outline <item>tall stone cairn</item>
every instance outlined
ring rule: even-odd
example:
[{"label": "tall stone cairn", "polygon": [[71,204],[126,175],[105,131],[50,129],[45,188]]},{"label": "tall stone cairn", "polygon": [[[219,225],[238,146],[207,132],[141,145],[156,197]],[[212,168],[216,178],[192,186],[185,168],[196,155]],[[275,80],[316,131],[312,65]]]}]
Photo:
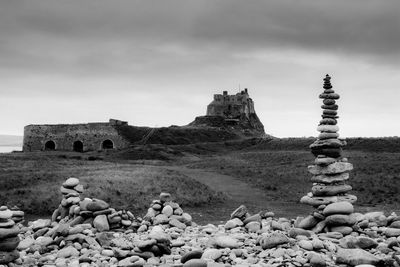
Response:
[{"label": "tall stone cairn", "polygon": [[332,89],[331,78],[328,73],[324,79],[324,92],[318,96],[323,100],[322,111],[322,118],[317,128],[320,133],[316,141],[310,145],[311,151],[316,158],[314,164],[308,167],[309,172],[313,175],[311,179],[313,183],[311,191],[305,196],[301,198],[300,202],[317,208],[317,210],[300,222],[299,227],[312,230],[316,232],[327,231],[336,231],[345,234],[351,231],[351,227],[355,222],[352,214],[354,209],[352,204],[357,200],[356,196],[347,193],[353,189],[347,182],[349,178],[349,173],[353,168],[352,164],[342,157],[342,149],[347,143],[339,138],[337,122],[338,117],[337,114],[338,106],[335,102],[341,97]]}]

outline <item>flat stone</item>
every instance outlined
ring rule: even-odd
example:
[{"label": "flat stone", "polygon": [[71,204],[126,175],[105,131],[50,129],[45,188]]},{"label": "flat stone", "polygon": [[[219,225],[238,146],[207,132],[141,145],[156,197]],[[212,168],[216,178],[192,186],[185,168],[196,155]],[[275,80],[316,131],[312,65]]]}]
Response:
[{"label": "flat stone", "polygon": [[276,247],[283,244],[289,243],[289,238],[285,235],[282,233],[278,232],[274,232],[266,236],[262,236],[259,238],[259,242],[262,248],[264,249],[268,249]]},{"label": "flat stone", "polygon": [[321,108],[327,110],[325,109],[332,110],[338,110],[338,105],[334,104],[332,105],[321,105]]},{"label": "flat stone", "polygon": [[36,243],[37,245],[45,247],[53,243],[53,239],[51,237],[47,236],[42,236],[38,237],[35,241],[35,245]]},{"label": "flat stone", "polygon": [[321,132],[336,133],[339,131],[339,127],[336,125],[320,125],[317,127],[317,131]]},{"label": "flat stone", "polygon": [[328,109],[324,110],[323,111],[324,116],[325,115],[329,115],[336,116],[337,115],[337,111]]},{"label": "flat stone", "polygon": [[61,249],[57,252],[57,257],[60,258],[64,258],[75,257],[79,256],[79,252],[75,247],[71,246],[68,246]]},{"label": "flat stone", "polygon": [[192,259],[188,261],[183,264],[183,267],[207,267],[207,261],[202,259]]},{"label": "flat stone", "polygon": [[324,215],[327,216],[334,214],[350,214],[354,212],[354,208],[352,204],[346,201],[342,201],[344,202],[338,202],[327,205],[324,209],[323,212]]},{"label": "flat stone", "polygon": [[340,96],[339,95],[335,93],[331,93],[327,94],[325,93],[323,93],[319,95],[319,98],[324,99],[333,99],[335,100],[340,98]]},{"label": "flat stone", "polygon": [[228,230],[238,227],[243,226],[244,223],[238,218],[234,218],[232,219],[227,221],[224,226],[225,229]]},{"label": "flat stone", "polygon": [[239,246],[238,240],[232,237],[228,236],[218,236],[214,237],[214,242],[215,246],[223,248],[238,248]]},{"label": "flat stone", "polygon": [[399,228],[400,230],[400,220],[396,220],[398,221],[393,221],[390,225],[391,228]]},{"label": "flat stone", "polygon": [[346,193],[352,190],[352,187],[349,185],[344,184],[342,185],[317,185],[313,186],[311,191],[314,196],[334,196],[340,194]]},{"label": "flat stone", "polygon": [[93,225],[98,231],[103,232],[101,231],[106,231],[110,230],[110,227],[108,222],[107,217],[106,215],[97,215],[93,221]]},{"label": "flat stone", "polygon": [[348,235],[352,233],[353,231],[352,227],[346,226],[340,225],[342,226],[334,226],[330,227],[330,231],[333,232],[337,232],[342,234],[343,235]]},{"label": "flat stone", "polygon": [[202,257],[203,251],[201,250],[193,250],[188,252],[183,255],[180,261],[182,262],[180,263],[184,263],[192,259],[200,259]]},{"label": "flat stone", "polygon": [[311,148],[311,151],[314,156],[324,155],[325,156],[330,157],[337,158],[341,157],[342,153],[342,148],[338,148],[320,147],[313,147],[315,148]]},{"label": "flat stone", "polygon": [[300,228],[291,228],[288,233],[291,238],[295,238],[299,235],[305,236],[307,237],[311,237],[311,232],[307,230]]},{"label": "flat stone", "polygon": [[331,133],[323,132],[318,135],[318,139],[322,140],[327,139],[338,138],[339,136],[339,134],[337,133]]},{"label": "flat stone", "polygon": [[388,227],[387,229],[386,227],[385,234],[388,237],[396,237],[400,236],[400,229],[398,228],[392,228]]},{"label": "flat stone", "polygon": [[338,263],[342,263],[354,266],[362,264],[370,264],[375,265],[379,263],[380,261],[377,257],[370,253],[364,250],[360,249],[340,249],[337,251],[336,258],[336,262]]},{"label": "flat stone", "polygon": [[176,227],[180,229],[184,229],[186,228],[186,224],[185,224],[181,222],[176,219],[170,219],[169,221],[169,225],[173,227]]},{"label": "flat stone", "polygon": [[322,118],[324,119],[320,120],[319,124],[322,125],[335,125],[337,124],[337,120],[332,118]]},{"label": "flat stone", "polygon": [[320,196],[321,197],[313,196],[314,197],[307,196],[303,196],[300,200],[301,203],[317,207],[317,206],[330,204],[332,203],[344,201],[349,201],[347,202],[353,203],[357,201],[357,197],[353,195],[347,194],[346,195],[340,196],[328,196],[324,197]]},{"label": "flat stone", "polygon": [[20,231],[19,227],[15,226],[14,227],[6,228],[0,228],[0,239],[4,239],[5,238],[16,236],[18,235]]},{"label": "flat stone", "polygon": [[330,139],[318,140],[311,144],[310,147],[310,148],[323,147],[338,148],[342,147],[346,145],[346,142],[339,139],[333,138],[335,139]]},{"label": "flat stone", "polygon": [[86,205],[87,210],[94,212],[97,211],[104,210],[108,208],[109,208],[109,204],[106,202],[102,200],[98,199],[93,199],[91,202],[87,203],[87,207]]},{"label": "flat stone", "polygon": [[10,237],[0,240],[0,251],[8,251],[6,252],[12,251],[16,249],[20,241],[19,237],[17,236],[13,236],[15,237]]},{"label": "flat stone", "polygon": [[334,225],[338,226],[347,225],[354,225],[356,222],[356,220],[354,216],[341,214],[332,214],[334,215],[327,216],[325,220],[328,226],[329,225]]},{"label": "flat stone", "polygon": [[333,99],[324,99],[323,102],[323,104],[327,105],[331,105],[336,104],[336,101]]},{"label": "flat stone", "polygon": [[350,163],[346,162],[336,162],[326,166],[312,165],[308,167],[308,171],[312,174],[314,175],[327,174],[337,174],[347,172],[352,170],[354,166]]},{"label": "flat stone", "polygon": [[0,228],[9,228],[14,226],[15,224],[15,223],[12,219],[8,219],[4,221],[0,221]]},{"label": "flat stone", "polygon": [[247,218],[243,220],[243,224],[246,224],[253,221],[261,222],[262,217],[260,213],[258,213],[251,216],[248,216]]},{"label": "flat stone", "polygon": [[0,210],[0,220],[6,220],[10,219],[13,215],[13,212],[12,211],[8,209],[3,209],[5,210]]},{"label": "flat stone", "polygon": [[312,177],[311,178],[311,182],[320,183],[329,184],[346,181],[349,179],[349,173],[345,172],[345,173],[336,174],[332,175],[327,175],[323,174],[319,175],[315,175]]},{"label": "flat stone", "polygon": [[310,229],[314,227],[319,221],[319,220],[314,217],[315,216],[310,215],[305,218],[299,223],[298,228],[305,229]]},{"label": "flat stone", "polygon": [[317,156],[314,162],[314,163],[318,165],[322,165],[324,166],[329,165],[335,162],[337,162],[336,158],[321,156]]},{"label": "flat stone", "polygon": [[79,180],[78,178],[70,177],[72,178],[68,178],[63,184],[64,187],[69,188],[73,188],[79,184]]},{"label": "flat stone", "polygon": [[313,241],[305,240],[300,240],[298,243],[299,247],[303,248],[304,249],[309,251],[313,251],[314,249],[312,242]]},{"label": "flat stone", "polygon": [[210,259],[214,261],[215,261],[221,257],[222,255],[222,254],[221,250],[213,248],[206,248],[201,258],[207,260],[205,259]]}]

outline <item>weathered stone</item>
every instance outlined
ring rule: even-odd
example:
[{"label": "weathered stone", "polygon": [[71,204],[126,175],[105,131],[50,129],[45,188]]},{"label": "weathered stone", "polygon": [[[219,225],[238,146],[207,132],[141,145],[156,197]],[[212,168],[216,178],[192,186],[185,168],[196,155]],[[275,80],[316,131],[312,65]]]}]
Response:
[{"label": "weathered stone", "polygon": [[307,240],[300,240],[298,243],[299,247],[300,247],[306,250],[313,251],[313,249],[314,249],[311,241]]},{"label": "weathered stone", "polygon": [[169,205],[165,205],[161,212],[161,213],[167,216],[167,217],[171,217],[169,216],[173,215],[173,208]]},{"label": "weathered stone", "polygon": [[169,193],[163,192],[161,193],[160,194],[160,200],[162,203],[171,201],[171,194]]},{"label": "weathered stone", "polygon": [[94,198],[91,202],[87,203],[86,207],[87,209],[88,210],[93,212],[103,210],[109,208],[109,204],[102,200]]},{"label": "weathered stone", "polygon": [[240,206],[236,209],[236,210],[232,212],[231,217],[231,219],[236,218],[240,218],[238,219],[244,220],[246,216],[246,215],[248,212],[247,207],[243,205],[242,205]]},{"label": "weathered stone", "polygon": [[319,221],[319,220],[314,217],[315,216],[310,215],[305,218],[299,223],[298,228],[306,229],[310,229],[314,227]]},{"label": "weathered stone", "polygon": [[188,261],[183,264],[183,267],[207,267],[207,261],[202,259],[192,259]]},{"label": "weathered stone", "polygon": [[341,214],[332,214],[334,215],[327,216],[325,220],[328,226],[329,225],[354,225],[356,222],[356,218],[355,220],[354,216]]},{"label": "weathered stone", "polygon": [[388,237],[396,237],[400,236],[400,229],[398,228],[392,228],[388,227],[387,229],[386,227],[385,234]]},{"label": "weathered stone", "polygon": [[16,236],[18,235],[20,231],[19,227],[15,226],[14,227],[6,228],[0,228],[0,239],[4,239],[4,238]]},{"label": "weathered stone", "polygon": [[158,214],[160,215],[155,216],[153,220],[153,224],[156,225],[161,224],[165,224],[169,223],[169,219],[167,215],[163,214]]},{"label": "weathered stone", "polygon": [[31,226],[34,231],[36,231],[42,228],[49,227],[51,224],[51,220],[49,219],[39,219],[35,221],[33,221]]},{"label": "weathered stone", "polygon": [[346,193],[352,190],[352,188],[350,185],[344,184],[342,185],[317,185],[313,186],[311,191],[314,196],[334,196],[340,194]]},{"label": "weathered stone", "polygon": [[93,225],[98,231],[103,232],[101,231],[106,231],[110,230],[109,224],[106,215],[97,215],[93,221]]},{"label": "weathered stone", "polygon": [[337,120],[336,119],[328,118],[324,118],[318,122],[322,125],[335,125],[337,124]]},{"label": "weathered stone", "polygon": [[247,232],[254,233],[255,233],[261,229],[261,223],[257,221],[253,221],[248,223],[245,225],[245,228],[249,231]]},{"label": "weathered stone", "polygon": [[357,198],[356,196],[348,194],[341,196],[328,196],[324,197],[320,196],[320,197],[317,196],[311,197],[307,195],[302,197],[300,200],[301,203],[306,204],[317,207],[321,205],[325,205],[338,202],[345,201],[352,203],[356,202]]},{"label": "weathered stone", "polygon": [[254,221],[261,222],[262,217],[261,214],[258,213],[251,216],[248,216],[247,218],[243,220],[243,224],[245,224],[245,225],[250,222]]},{"label": "weathered stone", "polygon": [[213,242],[214,243],[216,247],[227,248],[235,248],[239,247],[239,245],[238,240],[230,236],[215,236]]},{"label": "weathered stone", "polygon": [[353,266],[363,264],[370,264],[375,265],[379,263],[379,259],[377,257],[370,253],[364,250],[360,249],[339,249],[336,255],[336,262],[338,263],[342,263],[347,264]]},{"label": "weathered stone", "polygon": [[184,229],[186,228],[186,224],[185,224],[181,222],[176,219],[170,219],[169,221],[169,225],[173,227],[176,227],[180,229]]},{"label": "weathered stone", "polygon": [[274,232],[266,236],[262,236],[259,238],[259,242],[260,244],[263,249],[269,249],[275,247],[279,245],[285,244],[289,242],[289,238],[285,235],[282,233],[276,232]]},{"label": "weathered stone", "polygon": [[15,237],[2,238],[4,239],[0,240],[0,251],[8,251],[6,252],[12,251],[16,249],[20,241],[18,236],[13,236]]},{"label": "weathered stone", "polygon": [[194,251],[190,251],[183,255],[180,261],[182,262],[180,263],[184,263],[192,259],[200,259],[202,257],[203,251],[201,250],[192,250]]},{"label": "weathered stone", "polygon": [[203,259],[210,259],[214,261],[215,261],[222,256],[222,254],[221,250],[212,248],[206,248],[202,256],[200,257]]},{"label": "weathered stone", "polygon": [[304,236],[309,237],[311,236],[311,232],[307,230],[300,228],[294,228],[290,229],[288,233],[290,237],[295,238],[296,238],[296,236],[300,235]]},{"label": "weathered stone", "polygon": [[224,228],[227,230],[228,230],[241,226],[243,226],[244,223],[238,218],[234,218],[232,219],[227,221],[225,224]]},{"label": "weathered stone", "polygon": [[318,165],[322,165],[325,166],[333,163],[337,161],[337,159],[329,157],[322,156],[318,156],[318,158],[317,156],[314,162]]},{"label": "weathered stone", "polygon": [[320,125],[317,127],[317,131],[322,132],[335,133],[339,131],[339,127],[336,125]]},{"label": "weathered stone", "polygon": [[320,183],[329,184],[346,181],[347,180],[349,179],[349,173],[345,172],[346,173],[342,173],[333,175],[327,175],[321,174],[323,175],[315,175],[311,178],[311,182]]},{"label": "weathered stone", "polygon": [[345,162],[336,162],[327,166],[323,166],[313,165],[308,167],[309,172],[314,175],[327,174],[335,174],[347,172],[352,170],[353,169],[353,165],[351,163]]},{"label": "weathered stone", "polygon": [[319,98],[324,99],[333,99],[335,100],[340,98],[341,97],[337,94],[335,93],[325,94],[327,93],[323,93],[319,95]]},{"label": "weathered stone", "polygon": [[69,188],[73,188],[79,184],[79,179],[77,178],[71,177],[67,179],[63,184],[64,187]]},{"label": "weathered stone", "polygon": [[[339,134],[337,133],[330,133],[326,132],[322,132],[318,135],[318,139],[322,140],[326,139],[337,138],[339,137]],[[326,119],[330,119],[334,120],[332,118],[328,118]]]},{"label": "weathered stone", "polygon": [[342,201],[344,202],[338,202],[327,205],[323,211],[323,213],[326,217],[327,216],[334,214],[350,214],[354,212],[354,208],[352,204],[346,201]]},{"label": "weathered stone", "polygon": [[339,226],[334,226],[330,227],[330,231],[335,232],[341,233],[343,235],[348,235],[352,233],[353,231],[352,227],[348,226],[345,226],[341,225]]},{"label": "weathered stone", "polygon": [[53,239],[51,237],[47,236],[42,236],[38,237],[35,241],[35,244],[42,246],[44,246],[44,247],[49,245],[53,243]]}]

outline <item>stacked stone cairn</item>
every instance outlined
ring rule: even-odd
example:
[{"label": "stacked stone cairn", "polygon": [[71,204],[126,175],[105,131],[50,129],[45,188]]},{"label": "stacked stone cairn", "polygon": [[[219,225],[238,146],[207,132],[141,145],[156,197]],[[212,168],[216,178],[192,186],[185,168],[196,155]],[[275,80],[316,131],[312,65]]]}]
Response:
[{"label": "stacked stone cairn", "polygon": [[16,249],[20,242],[18,235],[20,232],[20,228],[12,219],[13,215],[13,211],[12,211],[5,206],[1,206],[0,209],[0,264],[8,264],[14,261],[19,258],[19,254]]},{"label": "stacked stone cairn", "polygon": [[171,201],[171,194],[162,192],[157,200],[153,200],[148,209],[147,214],[143,217],[144,221],[138,231],[143,231],[148,230],[146,226],[155,225],[168,225],[171,227],[176,227],[181,229],[185,229],[188,226],[192,225],[192,218],[190,214],[184,212],[178,203]]},{"label": "stacked stone cairn", "polygon": [[[250,233],[256,233],[262,229],[262,220],[265,219],[274,217],[274,212],[261,211],[258,213],[251,215],[245,205],[241,205],[231,213],[230,220],[228,220],[224,226],[225,230],[229,230],[233,229],[237,227],[243,227]],[[270,220],[272,225],[276,221]]]},{"label": "stacked stone cairn", "polygon": [[54,212],[52,216],[52,221],[63,223],[67,223],[71,226],[83,223],[90,223],[99,231],[107,231],[111,229],[126,228],[130,227],[133,228],[139,226],[133,214],[129,211],[122,210],[118,211],[110,207],[108,203],[102,200],[94,198],[84,198],[82,201],[80,194],[84,192],[84,188],[82,184],[79,183],[79,179],[71,177],[66,180],[62,185],[60,189],[63,197],[59,206]]},{"label": "stacked stone cairn", "polygon": [[353,195],[347,193],[353,188],[345,182],[349,179],[349,173],[353,168],[352,164],[348,162],[346,158],[342,157],[342,149],[347,143],[339,138],[337,122],[338,117],[337,114],[338,106],[336,102],[339,98],[332,88],[330,75],[326,75],[323,86],[324,92],[318,96],[323,100],[322,110],[323,109],[322,119],[317,129],[320,133],[316,141],[310,145],[311,151],[316,158],[315,164],[308,167],[309,172],[314,176],[310,179],[313,183],[311,192],[301,198],[300,202],[317,208],[317,211],[314,212],[299,223],[299,228],[310,229],[316,232],[329,231],[344,234],[350,234],[352,231],[352,227],[356,222],[355,218],[351,215],[355,212],[352,204],[358,199]]}]

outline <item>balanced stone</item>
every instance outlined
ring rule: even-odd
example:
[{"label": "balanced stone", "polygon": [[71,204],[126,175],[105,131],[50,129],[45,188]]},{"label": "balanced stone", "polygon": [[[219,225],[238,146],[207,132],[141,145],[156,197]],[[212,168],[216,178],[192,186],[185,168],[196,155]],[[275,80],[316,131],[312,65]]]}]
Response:
[{"label": "balanced stone", "polygon": [[79,184],[79,180],[78,178],[70,177],[72,178],[68,178],[63,184],[64,187],[69,188],[73,188]]},{"label": "balanced stone", "polygon": [[338,94],[334,93],[326,94],[328,93],[323,93],[319,95],[319,98],[324,99],[338,99],[341,97]]},{"label": "balanced stone", "polygon": [[323,104],[328,105],[333,105],[337,102],[333,99],[324,99],[323,102]]},{"label": "balanced stone", "polygon": [[325,166],[333,163],[337,161],[335,158],[328,157],[320,155],[318,156],[317,156],[314,162],[315,162],[315,164],[319,165],[323,165]]},{"label": "balanced stone", "polygon": [[319,134],[318,137],[319,140],[330,139],[339,137],[339,134],[337,133],[331,133],[323,132]]},{"label": "balanced stone", "polygon": [[335,105],[322,105],[321,107],[322,109],[331,110],[338,110],[338,105],[334,104]]},{"label": "balanced stone", "polygon": [[324,175],[326,174],[319,175],[315,175],[312,177],[311,178],[311,182],[322,183],[326,184],[330,184],[334,183],[341,182],[345,181],[349,179],[349,173],[345,172],[347,173],[343,173],[331,175]]},{"label": "balanced stone", "polygon": [[322,118],[324,119],[320,120],[320,124],[323,125],[335,125],[337,124],[337,120],[332,118]]},{"label": "balanced stone", "polygon": [[352,187],[349,185],[344,184],[342,185],[316,185],[312,187],[312,192],[314,196],[334,196],[336,195],[345,193],[352,190]]},{"label": "balanced stone", "polygon": [[353,169],[353,165],[351,163],[345,162],[336,162],[327,166],[323,166],[313,165],[309,166],[308,169],[310,173],[315,175],[326,174],[335,174],[347,172],[352,170]]},{"label": "balanced stone", "polygon": [[317,131],[322,132],[326,132],[335,133],[339,131],[339,127],[336,125],[321,125],[317,127]]},{"label": "balanced stone", "polygon": [[345,202],[340,202],[334,203],[327,205],[323,211],[323,213],[326,217],[327,216],[335,214],[350,214],[354,212],[354,208],[352,204],[348,202],[344,201]]},{"label": "balanced stone", "polygon": [[326,115],[335,115],[336,116],[337,115],[337,111],[333,110],[327,109],[325,110],[323,110],[323,114]]}]

